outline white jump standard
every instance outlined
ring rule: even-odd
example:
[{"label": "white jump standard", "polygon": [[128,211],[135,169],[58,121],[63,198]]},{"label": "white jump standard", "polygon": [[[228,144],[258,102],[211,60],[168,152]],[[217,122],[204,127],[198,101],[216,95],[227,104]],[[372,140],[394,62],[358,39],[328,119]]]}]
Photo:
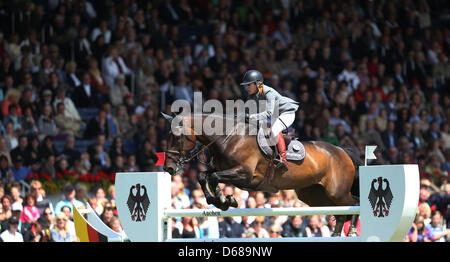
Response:
[{"label": "white jump standard", "polygon": [[[359,166],[360,198],[360,206],[342,206],[295,208],[267,208],[245,209],[232,209],[225,211],[218,209],[172,209],[171,204],[171,178],[169,174],[162,172],[134,173],[116,173],[116,203],[121,223],[129,239],[134,242],[195,241],[245,242],[256,241],[279,241],[283,242],[328,241],[379,241],[388,242],[402,241],[410,229],[416,213],[419,197],[419,173],[417,165],[387,165],[383,166]],[[171,239],[171,217],[204,217],[213,216],[218,217],[233,216],[320,215],[345,215],[360,214],[361,232],[361,237],[277,238],[230,238],[208,239]]]}]

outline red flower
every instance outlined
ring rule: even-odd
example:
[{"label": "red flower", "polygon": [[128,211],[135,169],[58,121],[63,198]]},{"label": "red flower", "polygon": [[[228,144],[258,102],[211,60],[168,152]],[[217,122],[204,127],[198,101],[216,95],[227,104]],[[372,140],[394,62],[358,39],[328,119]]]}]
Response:
[{"label": "red flower", "polygon": [[49,181],[51,180],[51,176],[50,175],[45,173],[46,172],[42,172],[41,175],[42,176],[44,180]]},{"label": "red flower", "polygon": [[109,176],[109,178],[111,182],[115,182],[116,173],[111,173]]},{"label": "red flower", "polygon": [[420,174],[421,178],[427,178],[431,175],[427,172],[421,172]]},{"label": "red flower", "polygon": [[98,173],[94,175],[90,173],[88,173],[87,176],[88,176],[88,180],[91,182],[99,181],[100,179],[100,175]]},{"label": "red flower", "polygon": [[105,172],[101,171],[99,171],[97,175],[99,175],[99,176],[107,179],[108,177],[108,176]]},{"label": "red flower", "polygon": [[58,172],[57,174],[56,172],[56,177],[62,179],[63,178],[62,174]]},{"label": "red flower", "polygon": [[34,179],[38,179],[39,178],[39,174],[37,172],[33,174],[33,177]]}]

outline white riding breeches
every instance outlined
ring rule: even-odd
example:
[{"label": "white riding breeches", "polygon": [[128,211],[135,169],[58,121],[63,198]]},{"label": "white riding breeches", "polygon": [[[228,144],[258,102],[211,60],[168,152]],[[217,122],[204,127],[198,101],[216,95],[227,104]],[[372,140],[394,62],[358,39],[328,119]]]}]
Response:
[{"label": "white riding breeches", "polygon": [[277,138],[278,134],[284,130],[289,128],[292,123],[294,122],[296,114],[294,113],[296,112],[291,112],[293,113],[288,113],[282,114],[276,119],[271,127],[271,138],[273,139]]}]

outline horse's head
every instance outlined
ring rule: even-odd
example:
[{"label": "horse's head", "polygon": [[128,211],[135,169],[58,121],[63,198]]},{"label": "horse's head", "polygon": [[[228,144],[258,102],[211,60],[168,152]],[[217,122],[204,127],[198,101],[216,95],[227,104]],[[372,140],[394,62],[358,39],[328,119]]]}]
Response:
[{"label": "horse's head", "polygon": [[188,155],[191,150],[195,147],[196,143],[196,138],[193,132],[190,128],[183,126],[182,121],[180,126],[172,126],[173,117],[163,113],[162,114],[166,119],[169,123],[171,127],[169,134],[166,155],[167,156],[164,165],[163,170],[167,172],[172,176],[183,172],[184,165],[186,161]]}]

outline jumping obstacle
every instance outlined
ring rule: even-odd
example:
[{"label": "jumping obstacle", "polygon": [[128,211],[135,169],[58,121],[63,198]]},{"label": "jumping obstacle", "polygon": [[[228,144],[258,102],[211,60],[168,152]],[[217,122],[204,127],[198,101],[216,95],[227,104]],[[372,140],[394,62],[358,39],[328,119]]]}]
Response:
[{"label": "jumping obstacle", "polygon": [[[123,242],[127,238],[115,232],[110,228],[106,225],[103,222],[88,203],[87,204],[86,209],[79,209],[73,205],[74,215],[75,230],[78,238],[80,242]],[[87,219],[83,216],[86,215]]]},{"label": "jumping obstacle", "polygon": [[[419,171],[417,165],[386,165],[382,166],[359,166],[360,182],[360,206],[309,207],[305,208],[267,208],[245,209],[232,209],[225,211],[218,209],[172,209],[171,204],[171,178],[168,173],[160,172],[136,173],[116,173],[116,203],[120,221],[130,240],[134,242],[154,242],[177,241],[190,242],[194,241],[241,242],[258,242],[262,241],[277,242],[310,242],[371,241],[394,242],[402,241],[410,229],[416,214],[419,198]],[[361,237],[282,238],[229,238],[207,239],[171,239],[171,217],[213,217],[241,216],[320,215],[346,215],[359,214],[361,225]]]}]

